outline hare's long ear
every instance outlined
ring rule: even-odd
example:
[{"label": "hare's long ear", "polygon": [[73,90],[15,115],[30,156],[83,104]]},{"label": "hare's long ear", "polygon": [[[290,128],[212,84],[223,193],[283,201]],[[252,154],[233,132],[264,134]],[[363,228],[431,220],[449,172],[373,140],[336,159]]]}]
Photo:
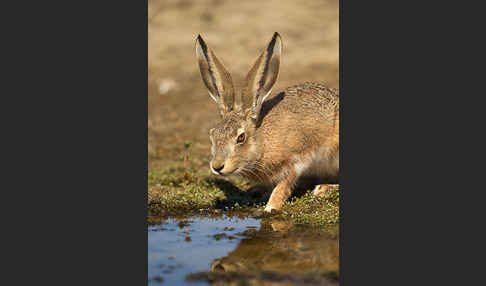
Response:
[{"label": "hare's long ear", "polygon": [[201,75],[211,97],[215,100],[218,105],[221,115],[223,115],[228,112],[233,108],[234,100],[234,89],[232,79],[230,73],[225,68],[212,51],[208,47],[200,35],[197,36],[196,43],[196,54],[198,59]]},{"label": "hare's long ear", "polygon": [[249,115],[255,120],[257,120],[261,109],[262,104],[271,92],[272,88],[276,81],[279,73],[280,59],[282,49],[282,45],[280,36],[276,31],[271,40],[264,51],[256,61],[246,77],[247,85],[243,100],[243,105],[250,110]]}]

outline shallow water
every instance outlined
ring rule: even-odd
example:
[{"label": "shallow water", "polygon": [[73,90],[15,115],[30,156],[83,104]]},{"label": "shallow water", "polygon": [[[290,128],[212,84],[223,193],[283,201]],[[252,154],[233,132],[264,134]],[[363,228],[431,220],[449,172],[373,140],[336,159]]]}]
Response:
[{"label": "shallow water", "polygon": [[337,230],[323,232],[322,230],[305,227],[296,227],[286,222],[263,220],[248,217],[219,215],[215,217],[166,218],[161,220],[159,224],[148,226],[148,275],[149,285],[208,285],[211,280],[213,285],[264,285],[268,283],[272,285],[338,285],[336,278],[339,268]]},{"label": "shallow water", "polygon": [[[237,246],[238,239],[236,234],[250,228],[259,228],[260,224],[259,220],[251,218],[240,219],[236,217],[232,218],[222,216],[221,218],[193,217],[185,219],[180,219],[170,218],[158,225],[149,226],[148,233],[148,258],[149,264],[148,269],[149,281],[149,285],[156,285],[162,278],[164,284],[171,285],[185,285],[185,275],[191,272],[209,271],[211,262],[217,258],[225,255]],[[194,282],[189,285],[209,285],[204,282]]]}]

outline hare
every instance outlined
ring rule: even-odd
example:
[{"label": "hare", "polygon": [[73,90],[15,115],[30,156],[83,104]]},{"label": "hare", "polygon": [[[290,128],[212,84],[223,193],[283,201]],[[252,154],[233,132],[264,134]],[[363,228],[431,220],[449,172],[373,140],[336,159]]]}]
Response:
[{"label": "hare", "polygon": [[[271,40],[241,83],[241,88],[235,88],[230,74],[199,34],[196,40],[195,48],[202,79],[212,99],[217,103],[221,119],[217,125],[209,131],[212,157],[209,167],[213,173],[221,176],[238,175],[261,184],[274,187],[264,211],[279,210],[290,196],[293,187],[301,176],[312,176],[337,182],[339,173],[339,90],[329,88],[321,84],[308,82],[289,87],[276,95],[270,96],[272,89],[278,77],[282,45],[281,36],[275,32]],[[318,195],[328,188],[320,183],[314,190],[314,194]]]}]

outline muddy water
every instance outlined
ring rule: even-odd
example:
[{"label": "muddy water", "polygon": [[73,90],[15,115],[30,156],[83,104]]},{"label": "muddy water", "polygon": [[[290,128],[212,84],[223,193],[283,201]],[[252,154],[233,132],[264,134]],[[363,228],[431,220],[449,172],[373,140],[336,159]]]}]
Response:
[{"label": "muddy water", "polygon": [[293,226],[291,224],[279,221],[261,220],[249,217],[221,215],[213,218],[205,217],[168,218],[159,220],[159,224],[150,225],[148,231],[148,275],[149,285],[316,285],[338,285],[337,279],[339,268],[337,229],[327,230]]}]

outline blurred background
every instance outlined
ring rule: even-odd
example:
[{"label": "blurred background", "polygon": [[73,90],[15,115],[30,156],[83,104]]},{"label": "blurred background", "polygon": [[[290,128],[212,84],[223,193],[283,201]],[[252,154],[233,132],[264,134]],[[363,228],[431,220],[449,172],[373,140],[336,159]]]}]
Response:
[{"label": "blurred background", "polygon": [[194,49],[195,39],[199,33],[230,72],[235,80],[242,79],[270,40],[274,32],[279,32],[282,38],[283,46],[279,78],[273,90],[275,94],[288,86],[306,81],[317,81],[325,83],[330,87],[339,88],[339,4],[338,0],[308,0],[294,1],[272,0],[263,1],[259,0],[231,1],[217,0],[148,0],[148,141],[149,169],[161,169],[183,164],[185,150],[190,148],[191,164],[208,168],[210,149],[208,130],[219,118],[216,104],[210,97],[201,79]]}]

